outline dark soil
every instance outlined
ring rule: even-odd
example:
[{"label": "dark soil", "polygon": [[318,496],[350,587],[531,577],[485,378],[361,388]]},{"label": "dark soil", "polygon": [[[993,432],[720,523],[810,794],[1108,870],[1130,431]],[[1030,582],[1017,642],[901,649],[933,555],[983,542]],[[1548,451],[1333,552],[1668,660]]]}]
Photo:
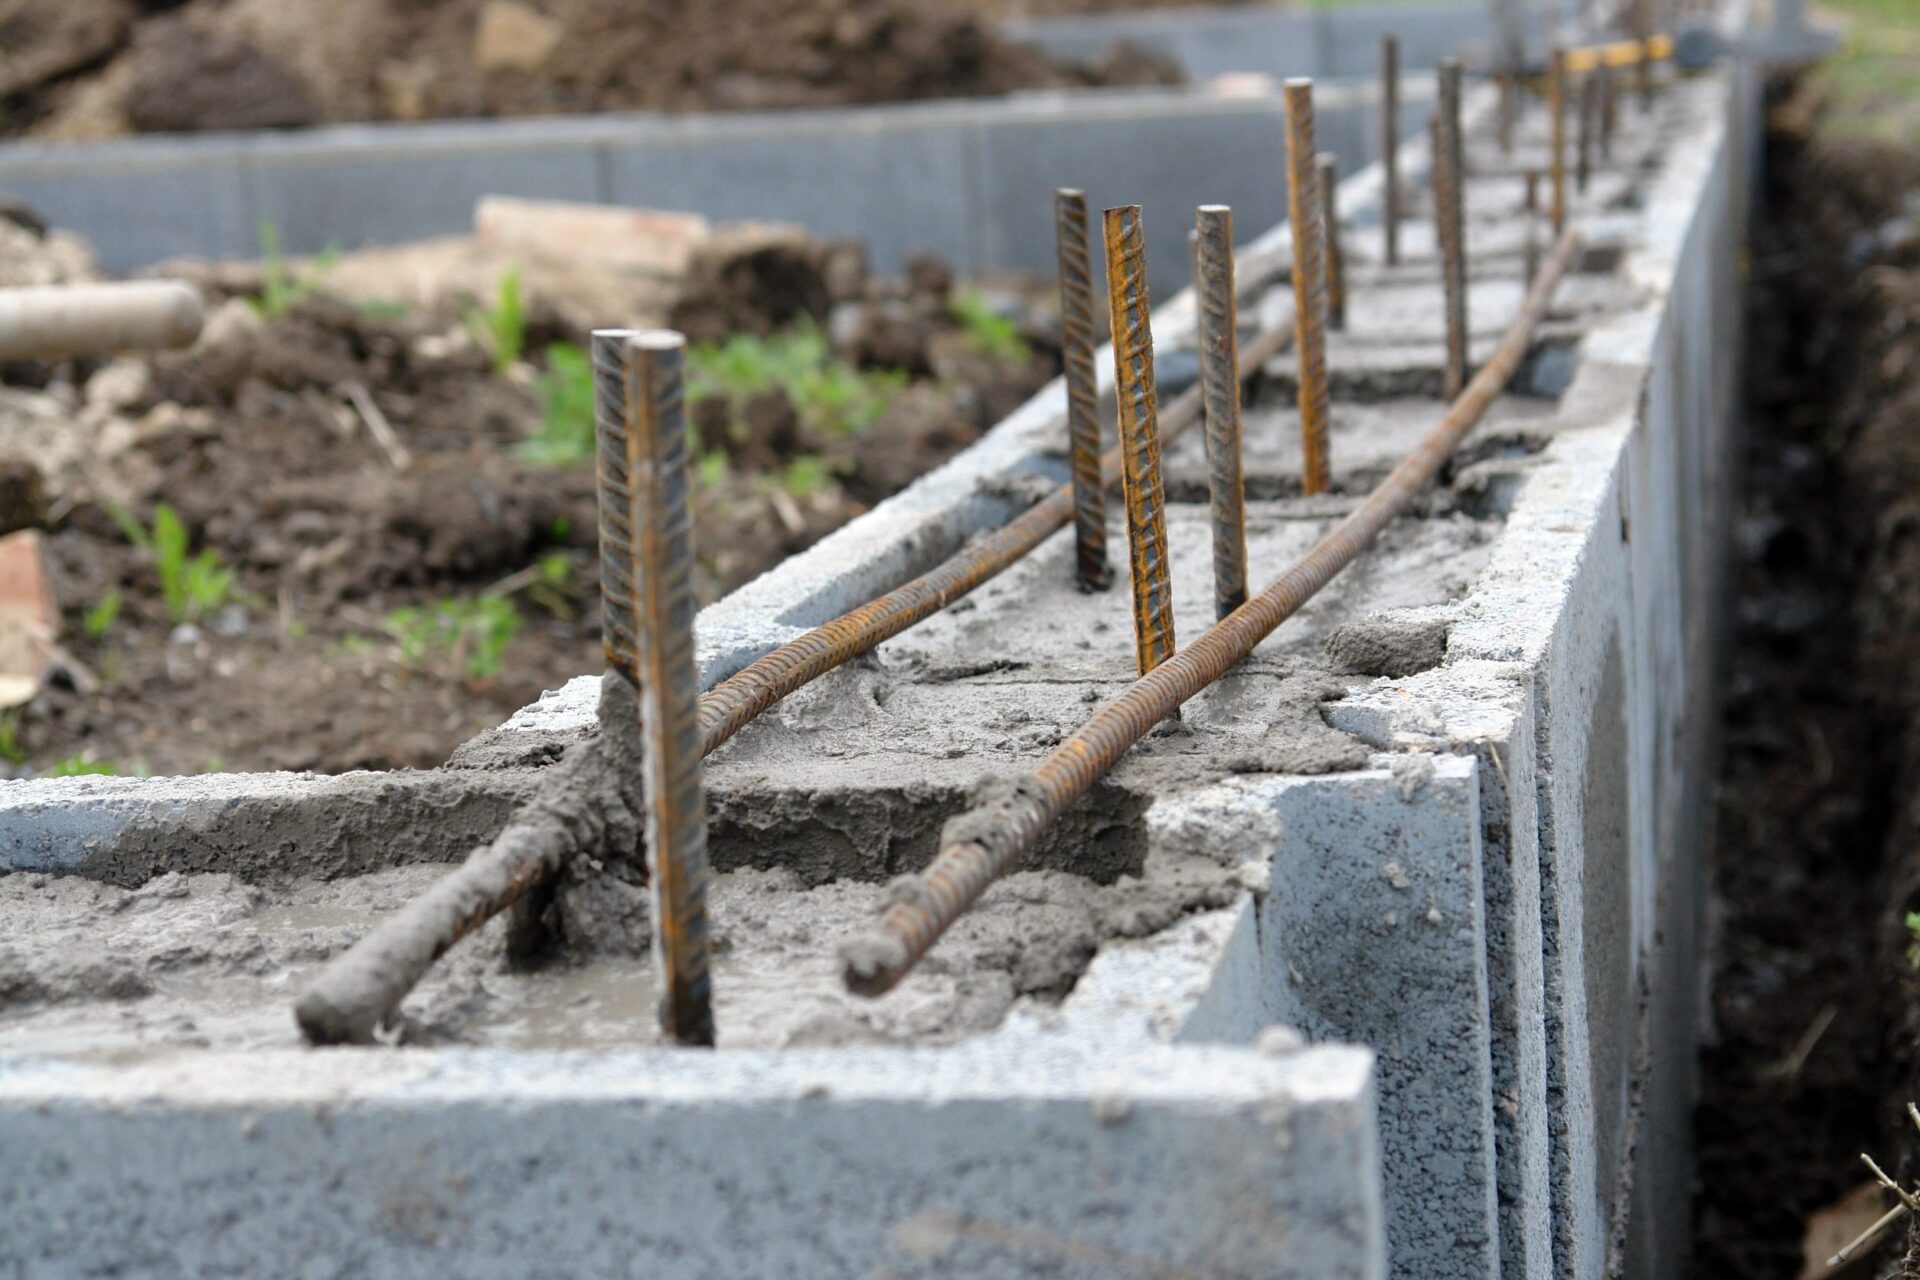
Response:
[{"label": "dark soil", "polygon": [[0,0],[0,40],[8,54],[0,82],[7,131],[73,137],[139,132],[298,126],[343,121],[567,113],[628,109],[691,110],[766,109],[1008,93],[1015,90],[1178,80],[1175,68],[1135,47],[1116,47],[1090,66],[1065,66],[998,35],[977,0],[428,0],[337,0],[311,5],[274,0],[191,0],[161,5],[124,0]]},{"label": "dark soil", "polygon": [[[131,443],[103,448],[78,477],[14,477],[4,492],[47,489],[13,508],[43,526],[73,668],[19,712],[0,712],[0,754],[24,755],[0,774],[51,772],[86,760],[128,772],[436,766],[462,741],[569,678],[601,669],[594,488],[589,465],[542,466],[515,453],[542,418],[530,377],[497,374],[476,346],[445,343],[451,316],[377,316],[321,294],[268,322],[236,298],[223,304],[197,348],[138,361],[146,384],[114,405]],[[880,416],[849,434],[810,427],[782,392],[763,392],[740,404],[695,397],[690,412],[710,459],[695,488],[697,588],[704,604],[759,574],[955,453],[1055,371],[1058,357],[1035,318],[1025,357],[974,352],[938,297],[899,281],[870,281],[855,309],[899,314],[935,375],[905,384]],[[131,541],[117,508],[150,530],[160,502],[178,511],[196,552],[205,547],[238,576],[231,600],[185,623],[164,599],[154,551]],[[507,598],[521,623],[497,670],[476,669],[477,638],[409,654],[393,611],[490,596]],[[363,386],[411,458],[402,470],[340,393]],[[117,592],[121,612],[102,635],[90,635],[86,615]],[[800,485],[784,469],[802,454],[818,459],[815,477]],[[106,378],[72,374],[96,402]]]},{"label": "dark soil", "polygon": [[[1872,1151],[1890,1171],[1908,1170],[1919,1136],[1899,1111],[1916,1090],[1916,981],[1900,916],[1920,902],[1920,427],[1920,231],[1903,199],[1920,181],[1920,152],[1815,139],[1816,102],[1783,89],[1773,104],[1765,201],[1755,233],[1750,311],[1751,433],[1735,653],[1713,877],[1721,911],[1713,964],[1714,1039],[1703,1058],[1703,1096],[1698,1112],[1697,1276],[1755,1279],[1799,1277],[1807,1220],[1868,1180],[1856,1154]],[[1848,1275],[1890,1275],[1904,1240],[1895,1231],[1879,1256]]]}]

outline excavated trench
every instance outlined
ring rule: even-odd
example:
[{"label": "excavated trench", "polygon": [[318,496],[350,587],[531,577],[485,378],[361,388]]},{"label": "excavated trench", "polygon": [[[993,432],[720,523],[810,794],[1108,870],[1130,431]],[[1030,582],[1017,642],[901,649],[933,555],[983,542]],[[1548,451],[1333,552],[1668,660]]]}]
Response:
[{"label": "excavated trench", "polygon": [[[1916,980],[1903,913],[1920,906],[1920,833],[1912,787],[1919,775],[1920,557],[1912,495],[1920,488],[1920,444],[1914,441],[1920,374],[1910,323],[1920,318],[1920,234],[1901,197],[1920,177],[1920,153],[1825,139],[1802,86],[1775,87],[1748,302],[1750,394],[1745,506],[1739,527],[1736,619],[1713,869],[1716,908],[1711,1029],[1696,1120],[1698,1184],[1694,1275],[1759,1279],[1824,1274],[1825,1256],[1884,1209],[1884,1196],[1863,1194],[1850,1215],[1829,1211],[1869,1181],[1855,1154],[1870,1151],[1896,1176],[1910,1176],[1918,1137],[1901,1110],[1914,1094]],[[1847,1275],[1890,1275],[1906,1239],[1898,1230]],[[1837,1238],[1810,1239],[1815,1219],[1841,1232]]]}]

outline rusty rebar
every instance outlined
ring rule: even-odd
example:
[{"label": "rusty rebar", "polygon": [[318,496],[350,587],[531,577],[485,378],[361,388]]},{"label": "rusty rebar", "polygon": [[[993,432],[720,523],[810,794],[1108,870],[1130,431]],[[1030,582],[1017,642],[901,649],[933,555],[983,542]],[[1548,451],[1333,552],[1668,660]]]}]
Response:
[{"label": "rusty rebar", "polygon": [[1200,384],[1203,396],[1204,434],[1207,458],[1216,617],[1225,617],[1245,602],[1247,595],[1247,563],[1240,384],[1233,248],[1233,217],[1229,206],[1211,205],[1199,207],[1196,218],[1195,283]]},{"label": "rusty rebar", "polygon": [[1104,211],[1104,242],[1122,466],[1122,480],[1128,532],[1131,599],[1138,668],[1143,675],[1173,655],[1175,643],[1150,311],[1145,245],[1140,206],[1128,205]]},{"label": "rusty rebar", "polygon": [[1130,748],[1189,699],[1224,675],[1365,549],[1431,479],[1518,369],[1553,291],[1577,251],[1577,236],[1564,234],[1493,355],[1424,441],[1352,512],[1271,585],[1105,706],[1025,776],[993,787],[983,802],[947,823],[940,852],[925,872],[902,879],[877,924],[840,948],[845,985],[855,993],[875,997],[894,987],[987,887],[1028,855],[1042,834]]},{"label": "rusty rebar", "polygon": [[1458,59],[1442,59],[1437,70],[1438,95],[1435,122],[1432,179],[1444,301],[1446,344],[1446,362],[1443,374],[1444,395],[1449,401],[1457,397],[1466,385],[1469,365],[1464,197],[1463,146],[1460,117],[1462,72]]},{"label": "rusty rebar", "polygon": [[1613,139],[1617,123],[1618,105],[1617,84],[1612,66],[1603,63],[1596,73],[1599,77],[1601,99],[1599,145],[1600,155],[1603,162],[1611,162]]},{"label": "rusty rebar", "polygon": [[1575,169],[1575,192],[1583,196],[1588,189],[1592,168],[1593,152],[1598,124],[1599,102],[1599,81],[1596,73],[1590,72],[1581,79],[1576,118]]},{"label": "rusty rebar", "polygon": [[1316,170],[1321,200],[1327,276],[1328,308],[1328,326],[1336,332],[1346,328],[1346,294],[1344,272],[1344,259],[1337,205],[1338,161],[1332,153],[1323,152],[1317,157]]},{"label": "rusty rebar", "polygon": [[1541,174],[1537,169],[1528,169],[1525,174],[1525,194],[1523,204],[1525,226],[1523,282],[1530,285],[1537,275],[1539,264],[1539,237],[1538,233],[1539,213],[1538,188]]},{"label": "rusty rebar", "polygon": [[1567,207],[1565,185],[1565,153],[1566,147],[1565,126],[1566,52],[1557,46],[1550,51],[1547,81],[1548,112],[1550,121],[1549,166],[1550,196],[1550,228],[1557,237],[1565,230]]},{"label": "rusty rebar", "polygon": [[1381,38],[1380,147],[1383,170],[1382,207],[1383,229],[1383,257],[1386,265],[1393,266],[1399,263],[1400,190],[1398,157],[1399,143],[1399,44],[1397,36],[1388,33]]},{"label": "rusty rebar", "polygon": [[1328,390],[1325,351],[1327,300],[1323,211],[1318,200],[1313,108],[1313,81],[1309,78],[1288,79],[1284,87],[1287,132],[1288,204],[1293,253],[1292,276],[1295,304],[1297,379],[1303,455],[1302,490],[1307,496],[1327,492],[1332,485],[1328,450]]},{"label": "rusty rebar", "polygon": [[[1072,518],[1071,485],[1064,485],[1007,524],[968,543],[933,570],[782,645],[709,690],[702,700],[703,751],[710,753],[781,698],[940,611],[1021,559]],[[1290,316],[1282,324],[1253,338],[1242,351],[1241,376],[1245,379],[1286,348],[1294,333]],[[1185,391],[1159,415],[1164,440],[1169,441],[1201,419],[1202,395],[1197,385]],[[1103,456],[1103,478],[1109,490],[1119,481],[1121,452],[1116,445]]]},{"label": "rusty rebar", "polygon": [[1055,192],[1055,217],[1062,318],[1062,361],[1067,400],[1067,422],[1074,506],[1076,582],[1083,591],[1105,590],[1112,582],[1112,570],[1107,555],[1105,489],[1101,473],[1101,434],[1094,360],[1095,346],[1091,267],[1085,192],[1063,188]]},{"label": "rusty rebar", "polygon": [[1514,74],[1504,66],[1495,73],[1497,94],[1496,115],[1496,129],[1497,143],[1503,157],[1512,153],[1517,97]]},{"label": "rusty rebar", "polygon": [[659,1012],[663,1032],[683,1045],[711,1046],[716,1038],[711,1003],[706,897],[708,877],[706,816],[699,735],[699,677],[693,649],[693,623],[697,608],[692,583],[693,552],[683,371],[685,340],[678,332],[654,331],[630,336],[626,349],[624,442],[628,477],[628,525],[635,539],[639,569],[638,650],[645,767],[645,833],[653,900],[653,949],[661,985]]}]

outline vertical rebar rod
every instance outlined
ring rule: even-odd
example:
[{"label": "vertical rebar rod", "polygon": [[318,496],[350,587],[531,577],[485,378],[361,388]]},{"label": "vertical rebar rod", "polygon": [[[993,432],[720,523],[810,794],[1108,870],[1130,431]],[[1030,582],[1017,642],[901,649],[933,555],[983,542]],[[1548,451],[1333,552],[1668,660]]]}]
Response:
[{"label": "vertical rebar rod", "polygon": [[1317,158],[1317,172],[1325,236],[1328,301],[1328,323],[1331,330],[1342,331],[1346,326],[1346,296],[1344,274],[1344,259],[1337,205],[1338,175],[1338,160],[1332,153],[1322,152]]},{"label": "vertical rebar rod", "polygon": [[663,1032],[682,1045],[712,1046],[716,1037],[711,1005],[706,897],[708,875],[706,814],[702,783],[698,671],[693,648],[695,601],[692,582],[693,554],[683,387],[684,337],[668,330],[629,335],[625,346],[624,422],[610,425],[625,438],[602,445],[609,453],[624,446],[628,521],[637,569],[635,616],[645,771],[645,829],[654,902],[654,954],[661,985],[659,1013]]},{"label": "vertical rebar rod", "polygon": [[1127,515],[1132,608],[1139,673],[1145,675],[1174,654],[1175,642],[1158,425],[1145,245],[1140,206],[1130,205],[1104,211],[1104,241],[1116,379],[1123,490]]},{"label": "vertical rebar rod", "polygon": [[1292,279],[1295,298],[1298,398],[1303,444],[1302,492],[1309,496],[1329,491],[1331,470],[1328,452],[1328,390],[1325,353],[1325,330],[1327,307],[1324,225],[1316,190],[1317,182],[1313,108],[1313,80],[1295,77],[1284,84],[1287,129],[1288,207],[1293,249]]},{"label": "vertical rebar rod", "polygon": [[1612,66],[1603,63],[1597,73],[1600,78],[1600,126],[1599,143],[1600,155],[1603,162],[1611,162],[1613,137],[1617,122],[1617,84]]},{"label": "vertical rebar rod", "polygon": [[1527,169],[1525,176],[1525,195],[1523,207],[1525,215],[1524,266],[1524,280],[1529,286],[1537,274],[1539,266],[1539,239],[1538,232],[1539,210],[1538,191],[1540,175],[1538,169]]},{"label": "vertical rebar rod", "polygon": [[[594,391],[603,652],[608,667],[624,676],[638,694],[642,680],[638,655],[640,620],[638,545],[630,520],[633,503],[629,451],[631,433],[627,419],[627,341],[639,331],[624,329],[599,329],[591,332],[590,352]],[[637,721],[641,711],[636,701],[634,714]]]},{"label": "vertical rebar rod", "polygon": [[1063,188],[1054,193],[1062,320],[1062,364],[1067,397],[1067,423],[1073,492],[1077,583],[1082,591],[1100,591],[1111,585],[1112,573],[1107,554],[1105,488],[1101,472],[1101,438],[1094,360],[1095,346],[1090,254],[1085,192]]},{"label": "vertical rebar rod", "polygon": [[1575,151],[1576,155],[1575,192],[1584,196],[1588,188],[1592,169],[1593,148],[1598,125],[1599,83],[1596,73],[1590,72],[1581,78],[1577,110]]},{"label": "vertical rebar rod", "polygon": [[1654,86],[1654,72],[1652,52],[1653,16],[1651,0],[1634,0],[1631,9],[1634,34],[1640,45],[1637,61],[1637,85],[1640,107],[1643,112],[1651,111]]},{"label": "vertical rebar rod", "polygon": [[1381,39],[1380,148],[1383,171],[1382,211],[1383,221],[1383,255],[1386,266],[1395,266],[1399,261],[1400,192],[1398,158],[1399,108],[1399,43],[1396,35],[1386,34]]},{"label": "vertical rebar rod", "polygon": [[1566,219],[1565,163],[1565,118],[1566,58],[1564,49],[1556,47],[1550,52],[1547,83],[1548,108],[1550,117],[1549,170],[1550,194],[1550,226],[1555,237],[1564,231]]},{"label": "vertical rebar rod", "polygon": [[1438,95],[1432,172],[1437,236],[1440,252],[1446,332],[1446,364],[1443,377],[1444,393],[1449,401],[1458,396],[1467,382],[1469,358],[1467,320],[1463,153],[1460,119],[1462,73],[1458,59],[1444,58],[1437,69]]},{"label": "vertical rebar rod", "polygon": [[1204,433],[1208,471],[1216,618],[1225,618],[1247,600],[1247,567],[1242,434],[1232,211],[1228,206],[1210,205],[1198,208],[1196,220],[1195,286],[1197,299],[1199,368],[1203,399]]},{"label": "vertical rebar rod", "polygon": [[1516,104],[1517,99],[1513,73],[1503,65],[1495,74],[1498,98],[1496,114],[1497,140],[1500,151],[1503,156],[1511,155],[1513,147],[1513,130],[1517,113]]}]

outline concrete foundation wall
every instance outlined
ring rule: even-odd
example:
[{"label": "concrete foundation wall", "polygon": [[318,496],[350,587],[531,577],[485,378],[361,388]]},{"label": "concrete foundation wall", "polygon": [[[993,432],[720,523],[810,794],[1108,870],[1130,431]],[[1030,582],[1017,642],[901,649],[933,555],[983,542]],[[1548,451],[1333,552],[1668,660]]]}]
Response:
[{"label": "concrete foundation wall", "polygon": [[[0,144],[0,189],[29,203],[54,224],[88,237],[109,269],[133,270],[172,256],[257,257],[262,223],[273,223],[285,253],[312,253],[468,233],[478,198],[498,194],[690,210],[713,218],[795,222],[821,236],[859,236],[879,269],[896,271],[913,252],[939,252],[962,271],[1051,270],[1055,264],[1051,201],[1056,186],[1080,184],[1095,209],[1123,202],[1143,204],[1155,279],[1186,281],[1185,231],[1195,202],[1232,203],[1252,227],[1284,217],[1283,106],[1278,91],[1228,99],[1197,90],[1173,89],[1037,95],[901,106],[726,115],[641,115],[333,127],[299,132],[143,138],[86,144]],[[1378,157],[1371,85],[1322,85],[1317,101],[1318,143],[1350,173]],[[1431,97],[1430,76],[1407,77],[1402,133],[1419,128]],[[1267,156],[1268,164],[1221,165],[1224,155]]]},{"label": "concrete foundation wall", "polygon": [[[1684,1242],[1698,932],[1739,351],[1737,270],[1757,109],[1752,74],[1740,68],[1668,88],[1648,151],[1658,171],[1636,186],[1597,184],[1577,214],[1603,251],[1561,291],[1552,339],[1571,346],[1572,380],[1558,396],[1507,397],[1449,488],[1504,517],[1477,571],[1437,609],[1448,625],[1444,661],[1418,674],[1359,681],[1318,713],[1364,741],[1363,763],[1311,778],[1267,767],[1201,785],[1163,759],[1143,824],[1147,858],[1203,848],[1237,864],[1236,902],[1139,940],[1108,943],[1059,1008],[1024,1008],[1000,1030],[950,1048],[757,1054],[189,1053],[168,1061],[74,1065],[0,1056],[0,1148],[31,1155],[0,1163],[0,1232],[25,1274],[289,1271],[345,1258],[395,1274],[614,1274],[646,1255],[662,1274],[1202,1275],[1593,1280],[1679,1275]],[[957,460],[700,616],[699,653],[708,682],[938,560],[1008,512],[1006,472],[1060,476],[1061,389],[1053,386]],[[1122,643],[1081,658],[1085,601],[1066,584],[1064,534],[974,598],[882,648],[867,673],[887,674],[1027,625],[1039,666],[1028,685],[970,685],[972,696],[1085,714],[1072,682],[1110,693],[1132,667]],[[62,780],[0,787],[0,862],[108,876],[162,824],[140,797],[207,815],[174,781]],[[591,680],[548,695],[456,758],[458,787],[518,794],[526,763],[591,727]],[[1179,740],[1326,726],[1265,724],[1258,699],[1338,613],[1298,618],[1184,713]],[[1431,371],[1439,319],[1426,241],[1408,235],[1415,285],[1382,272],[1365,305],[1399,290],[1409,333],[1369,349],[1360,304],[1335,366],[1399,378]],[[1516,185],[1487,147],[1474,159],[1478,296],[1511,309]],[[1401,561],[1383,545],[1333,587],[1378,594],[1444,513],[1402,521]],[[1342,495],[1254,503],[1278,546],[1344,511]],[[269,847],[341,797],[324,781],[285,778]],[[716,794],[784,732],[775,714],[710,761]],[[1180,610],[1204,593],[1203,543],[1174,521]],[[1369,262],[1372,172],[1343,188],[1356,263]],[[1284,226],[1242,252],[1243,281],[1279,280]],[[1162,347],[1191,345],[1191,298],[1155,310]],[[1336,412],[1336,465],[1349,483],[1366,444]],[[971,774],[1036,754],[1019,744],[962,753]],[[1278,1021],[1323,1044],[1303,1053],[1261,1030]],[[1430,426],[1436,406],[1401,413]]]}]

